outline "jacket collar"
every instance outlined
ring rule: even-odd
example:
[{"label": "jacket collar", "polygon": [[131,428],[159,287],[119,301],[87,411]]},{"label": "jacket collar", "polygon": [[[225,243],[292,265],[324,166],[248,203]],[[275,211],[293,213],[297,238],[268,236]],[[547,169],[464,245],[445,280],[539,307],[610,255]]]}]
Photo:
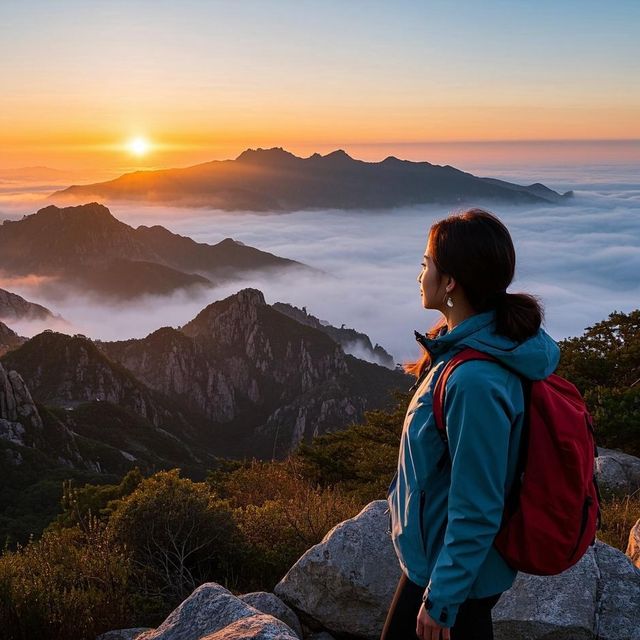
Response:
[{"label": "jacket collar", "polygon": [[434,338],[430,338],[414,330],[416,340],[424,347],[433,359],[447,351],[459,342],[479,330],[484,328],[495,321],[495,310],[490,310],[475,314],[467,318],[453,328],[452,330],[448,331],[446,325],[441,329],[439,335]]},{"label": "jacket collar", "polygon": [[[430,338],[418,331],[414,331],[416,340],[426,349],[431,358],[431,366],[433,365],[435,359],[440,355],[446,352],[459,342],[477,331],[486,327],[495,321],[495,310],[490,310],[485,312],[474,314],[457,325],[449,332],[446,324],[441,328],[438,335],[434,338]],[[427,366],[424,371],[410,388],[408,392],[412,393],[418,388],[431,368]]]}]

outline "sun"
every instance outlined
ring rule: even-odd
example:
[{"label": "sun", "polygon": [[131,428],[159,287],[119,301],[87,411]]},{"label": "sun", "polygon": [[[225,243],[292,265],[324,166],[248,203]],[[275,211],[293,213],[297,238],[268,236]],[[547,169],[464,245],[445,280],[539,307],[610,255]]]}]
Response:
[{"label": "sun", "polygon": [[127,143],[127,147],[130,153],[137,156],[142,156],[149,152],[150,144],[148,140],[143,137],[138,136],[138,137],[133,138]]}]

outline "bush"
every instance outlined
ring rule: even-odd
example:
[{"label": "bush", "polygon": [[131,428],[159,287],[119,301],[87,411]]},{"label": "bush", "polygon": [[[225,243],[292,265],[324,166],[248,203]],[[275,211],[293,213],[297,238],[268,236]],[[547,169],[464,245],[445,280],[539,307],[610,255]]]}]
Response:
[{"label": "bush", "polygon": [[39,541],[30,543],[14,552],[7,552],[0,557],[0,638],[8,640],[31,640],[35,638],[43,640],[94,639],[96,635],[110,629],[129,626],[132,621],[131,601],[128,591],[132,570],[129,554],[109,536],[103,524],[93,520],[84,531],[77,527],[63,530],[46,532]]},{"label": "bush", "polygon": [[612,496],[603,498],[600,504],[601,508],[602,528],[597,533],[598,539],[626,553],[630,531],[640,517],[640,490],[630,495],[623,497]]},{"label": "bush", "polygon": [[640,456],[640,309],[627,314],[614,312],[605,320],[587,328],[583,336],[565,340],[560,343],[562,355],[558,373],[574,383],[583,394],[594,419],[598,446],[620,449],[632,455]]},{"label": "bush", "polygon": [[239,542],[231,511],[226,501],[221,500],[203,483],[197,483],[179,477],[179,469],[158,473],[140,482],[134,491],[115,504],[109,520],[109,528],[115,538],[131,552],[141,591],[145,596],[158,598],[168,605],[176,604],[203,582],[213,580],[226,586],[230,558]]},{"label": "bush", "polygon": [[244,590],[271,590],[297,560],[302,555],[312,546],[320,542],[327,532],[338,523],[356,515],[364,506],[357,498],[347,495],[339,487],[322,489],[312,484],[303,476],[301,462],[290,457],[287,461],[273,463],[253,461],[248,467],[234,471],[226,483],[226,490],[233,494],[232,502],[235,506],[234,517],[242,534],[244,547],[238,579]]}]

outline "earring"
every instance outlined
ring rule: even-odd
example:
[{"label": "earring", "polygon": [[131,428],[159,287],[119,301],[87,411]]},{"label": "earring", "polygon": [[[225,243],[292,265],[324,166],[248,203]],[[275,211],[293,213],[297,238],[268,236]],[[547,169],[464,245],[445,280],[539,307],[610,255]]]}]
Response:
[{"label": "earring", "polygon": [[449,297],[448,295],[446,302],[446,303],[449,308],[452,308],[454,305],[453,300],[450,295]]}]

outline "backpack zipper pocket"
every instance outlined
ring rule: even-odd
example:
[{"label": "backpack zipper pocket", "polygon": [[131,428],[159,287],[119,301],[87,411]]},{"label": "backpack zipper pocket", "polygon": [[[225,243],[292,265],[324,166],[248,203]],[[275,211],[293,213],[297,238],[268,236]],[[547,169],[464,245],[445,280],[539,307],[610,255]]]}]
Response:
[{"label": "backpack zipper pocket", "polygon": [[423,512],[425,500],[425,491],[421,489],[420,496],[419,518],[420,534],[420,541],[421,539],[423,550],[425,547],[425,543],[423,529]]},{"label": "backpack zipper pocket", "polygon": [[586,528],[588,517],[589,512],[589,508],[593,502],[592,496],[588,495],[585,499],[582,510],[581,524],[580,529],[576,543],[573,549],[568,558],[569,560],[573,557],[577,550]]}]

